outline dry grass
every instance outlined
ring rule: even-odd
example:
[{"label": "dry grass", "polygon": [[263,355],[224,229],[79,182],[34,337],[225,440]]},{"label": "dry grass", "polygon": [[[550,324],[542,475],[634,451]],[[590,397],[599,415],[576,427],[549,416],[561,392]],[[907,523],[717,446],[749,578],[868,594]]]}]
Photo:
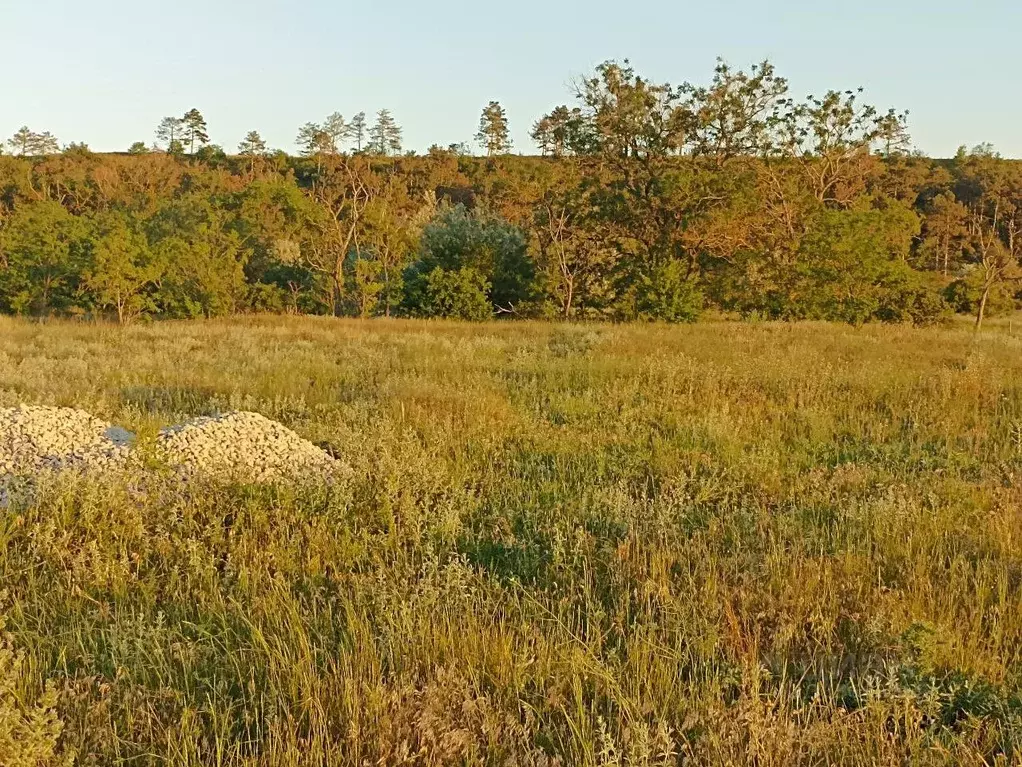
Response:
[{"label": "dry grass", "polygon": [[1006,764],[1022,760],[1022,354],[1022,343],[1001,326],[977,342],[966,330],[708,323],[691,327],[574,327],[540,324],[468,325],[275,318],[120,328],[0,321],[0,407],[21,402],[81,407],[145,435],[165,424],[231,407],[261,412],[344,456],[354,468],[348,483],[326,494],[277,488],[222,487],[184,493],[120,484],[67,483],[49,488],[37,504],[1,516],[0,762],[21,767],[75,758],[80,765],[671,764]]}]

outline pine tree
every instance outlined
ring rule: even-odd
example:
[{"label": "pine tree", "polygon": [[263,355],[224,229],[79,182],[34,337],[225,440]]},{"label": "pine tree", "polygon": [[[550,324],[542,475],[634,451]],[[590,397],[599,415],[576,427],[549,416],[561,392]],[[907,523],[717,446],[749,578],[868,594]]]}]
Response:
[{"label": "pine tree", "polygon": [[33,142],[35,134],[26,126],[22,126],[7,143],[14,150],[23,156],[29,154],[32,148]]},{"label": "pine tree", "polygon": [[583,120],[581,112],[578,108],[570,109],[564,105],[556,107],[550,114],[544,116],[534,124],[531,136],[539,146],[543,155],[547,156],[560,157],[568,153],[573,135],[577,131]]},{"label": "pine tree", "polygon": [[256,158],[266,155],[267,146],[266,143],[257,131],[250,131],[239,145],[238,149],[241,156],[250,158],[250,173],[254,173]]},{"label": "pine tree", "polygon": [[477,141],[486,151],[488,156],[505,154],[510,151],[512,144],[509,134],[508,122],[505,109],[496,101],[491,101],[483,111],[480,120],[479,129],[475,137]]},{"label": "pine tree", "polygon": [[165,117],[158,126],[156,132],[157,141],[163,144],[168,153],[174,153],[176,147],[180,146],[181,137],[184,129],[183,122],[180,118],[172,117]]},{"label": "pine tree", "polygon": [[333,149],[333,144],[329,133],[320,124],[309,122],[300,128],[296,141],[301,149],[301,153],[305,156],[310,157],[331,153]]},{"label": "pine tree", "polygon": [[191,155],[195,154],[196,145],[203,146],[209,143],[209,137],[207,131],[207,125],[205,119],[198,110],[194,108],[185,113],[181,120],[183,129],[182,140],[189,145]]},{"label": "pine tree", "polygon": [[247,157],[253,157],[265,154],[267,147],[266,143],[257,131],[250,131],[239,145],[239,155]]},{"label": "pine tree", "polygon": [[375,154],[386,155],[395,155],[400,153],[402,146],[402,131],[387,108],[378,112],[376,122],[370,131],[370,143],[368,148]]},{"label": "pine tree", "polygon": [[327,117],[322,127],[323,132],[329,137],[331,153],[336,154],[342,151],[342,145],[346,141],[350,134],[350,127],[346,122],[340,113],[336,112]]},{"label": "pine tree", "polygon": [[364,144],[367,132],[367,122],[365,112],[360,112],[354,116],[349,126],[349,137],[354,141],[356,152],[361,152]]},{"label": "pine tree", "polygon": [[58,139],[49,132],[46,131],[40,134],[36,134],[33,146],[34,154],[38,156],[43,156],[57,153],[60,151]]},{"label": "pine tree", "polygon": [[23,126],[7,143],[11,148],[15,150],[22,156],[44,156],[60,152],[58,139],[49,132],[37,133],[30,130],[27,126]]}]

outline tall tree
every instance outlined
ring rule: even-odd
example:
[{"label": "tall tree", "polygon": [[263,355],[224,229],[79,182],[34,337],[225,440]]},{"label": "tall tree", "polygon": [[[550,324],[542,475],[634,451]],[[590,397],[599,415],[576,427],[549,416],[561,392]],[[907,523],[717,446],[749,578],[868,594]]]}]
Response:
[{"label": "tall tree", "polygon": [[[59,143],[56,137],[46,130],[44,133],[35,134],[33,146],[33,155],[41,156],[59,153]],[[84,143],[71,146],[85,147]]]},{"label": "tall tree", "polygon": [[337,154],[343,150],[343,145],[350,135],[351,128],[340,113],[335,112],[327,117],[323,124],[323,130],[330,139],[330,143],[331,153]]},{"label": "tall tree", "polygon": [[192,108],[182,117],[181,122],[183,128],[182,141],[189,145],[189,150],[191,155],[195,154],[197,144],[201,147],[209,143],[209,139],[206,121],[198,109]]},{"label": "tall tree", "polygon": [[768,60],[752,66],[750,73],[734,69],[722,60],[718,60],[711,83],[703,88],[687,84],[681,89],[688,97],[687,109],[690,114],[689,141],[693,155],[711,157],[718,165],[737,157],[763,156],[774,149],[776,130],[788,93],[787,80],[777,76],[773,65]]},{"label": "tall tree", "polygon": [[577,132],[579,123],[581,119],[581,110],[577,108],[571,109],[563,105],[557,107],[549,114],[544,116],[534,124],[531,136],[540,148],[543,155],[562,157],[570,151],[570,140],[573,132]]},{"label": "tall tree", "polygon": [[481,116],[478,131],[475,137],[477,141],[486,152],[488,156],[507,154],[511,150],[512,143],[509,132],[509,127],[505,109],[496,101],[492,101],[484,109]]},{"label": "tall tree", "polygon": [[992,291],[1002,283],[1018,282],[1022,277],[1017,260],[999,237],[996,211],[989,217],[980,212],[976,212],[974,222],[974,256],[979,268],[980,290],[975,327],[977,334],[982,329]]},{"label": "tall tree", "polygon": [[240,143],[238,148],[240,156],[249,158],[250,162],[250,173],[254,173],[256,160],[266,154],[267,146],[265,142],[257,131],[250,131]]},{"label": "tall tree", "polygon": [[370,137],[369,148],[371,152],[381,155],[395,155],[400,153],[402,146],[402,131],[388,109],[381,109],[377,114],[376,121],[369,133]]},{"label": "tall tree", "polygon": [[936,194],[927,207],[923,228],[922,253],[928,253],[932,257],[934,270],[942,271],[943,276],[947,277],[952,265],[957,265],[968,238],[968,230],[967,226],[968,210],[956,200],[952,191]]},{"label": "tall tree", "polygon": [[164,117],[156,129],[156,138],[168,153],[173,154],[182,147],[182,137],[184,130],[183,119],[175,117]]},{"label": "tall tree", "polygon": [[368,129],[366,116],[365,112],[360,112],[353,117],[349,127],[349,136],[354,143],[356,152],[361,152],[364,146]]},{"label": "tall tree", "polygon": [[125,324],[156,306],[148,290],[157,284],[163,268],[155,258],[144,234],[134,222],[119,213],[107,213],[93,220],[88,234],[89,256],[83,279],[83,286],[100,307],[115,309],[119,324]]},{"label": "tall tree", "polygon": [[813,196],[821,203],[830,207],[848,207],[864,192],[871,177],[878,173],[879,168],[872,151],[902,142],[907,115],[893,110],[882,112],[874,106],[860,102],[861,88],[856,91],[830,91],[821,97],[810,96],[801,104],[788,103],[788,107],[777,121],[779,137],[774,150],[785,162],[793,162]]},{"label": "tall tree", "polygon": [[8,145],[21,156],[25,156],[29,154],[33,145],[35,135],[27,126],[23,126],[16,132],[12,138],[7,141]]},{"label": "tall tree", "polygon": [[75,294],[80,273],[81,237],[81,218],[72,215],[56,201],[42,201],[28,204],[17,209],[1,233],[0,246],[5,268],[0,271],[0,307],[16,313],[35,313],[45,315],[56,309],[63,309],[70,305]]},{"label": "tall tree", "polygon": [[7,143],[13,149],[21,156],[44,156],[59,153],[59,141],[49,132],[38,133],[30,130],[27,126],[22,126]]},{"label": "tall tree", "polygon": [[318,123],[309,122],[301,127],[297,136],[296,141],[300,148],[303,155],[307,157],[312,157],[334,153],[334,145],[330,135],[324,127]]},{"label": "tall tree", "polygon": [[318,175],[323,179],[313,187],[313,196],[318,205],[318,214],[311,223],[316,233],[301,256],[305,266],[329,280],[329,304],[332,314],[340,314],[347,284],[345,265],[350,260],[358,261],[361,257],[361,244],[364,238],[366,224],[364,220],[366,210],[378,193],[377,180],[368,161],[361,157],[340,156],[335,158],[326,158],[325,166]]}]

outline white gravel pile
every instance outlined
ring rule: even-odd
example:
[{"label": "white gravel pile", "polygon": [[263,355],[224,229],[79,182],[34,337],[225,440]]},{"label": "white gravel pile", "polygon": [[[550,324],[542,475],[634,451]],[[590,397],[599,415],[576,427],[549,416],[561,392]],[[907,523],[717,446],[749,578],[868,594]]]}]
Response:
[{"label": "white gravel pile", "polygon": [[324,478],[335,469],[336,461],[327,453],[280,424],[257,413],[237,411],[215,416],[200,418],[162,430],[157,439],[157,446],[169,464],[178,468],[184,476],[200,475],[237,480],[265,482]]},{"label": "white gravel pile", "polygon": [[0,409],[0,477],[50,470],[78,469],[85,470],[110,469],[120,467],[129,455],[133,434],[93,417],[88,413],[79,409],[36,406],[21,406]]},{"label": "white gravel pile", "polygon": [[[203,477],[225,480],[263,483],[281,481],[332,481],[340,465],[330,455],[277,422],[252,412],[230,412],[222,415],[200,418],[162,430],[156,440],[157,452],[182,479]],[[31,497],[41,475],[69,471],[92,474],[125,468],[134,454],[134,434],[102,421],[81,410],[67,408],[22,406],[14,408],[0,408],[0,508],[6,508],[15,497]],[[143,463],[133,462],[140,470]]]}]

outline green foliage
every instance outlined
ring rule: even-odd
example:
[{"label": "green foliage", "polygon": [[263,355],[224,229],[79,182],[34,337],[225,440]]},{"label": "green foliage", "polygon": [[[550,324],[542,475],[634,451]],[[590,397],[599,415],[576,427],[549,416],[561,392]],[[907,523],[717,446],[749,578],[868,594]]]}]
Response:
[{"label": "green foliage", "polygon": [[244,252],[238,233],[230,229],[227,217],[202,197],[190,196],[168,202],[154,216],[149,225],[149,238],[158,260],[167,265],[158,297],[159,309],[168,316],[177,317],[217,316],[229,314],[242,308],[245,291]]},{"label": "green foliage", "polygon": [[674,261],[656,268],[648,274],[642,275],[637,286],[636,313],[638,319],[647,320],[657,320],[674,323],[679,322],[693,322],[697,320],[702,309],[704,300],[702,294],[685,273],[685,264]]},{"label": "green foliage", "polygon": [[415,282],[419,296],[412,292],[414,305],[411,311],[416,316],[458,319],[472,321],[483,321],[491,317],[493,312],[488,296],[491,286],[485,276],[472,267],[463,267],[456,269],[446,269],[438,266]]},{"label": "green foliage", "polygon": [[8,634],[0,634],[0,763],[7,767],[71,767],[74,763],[74,755],[60,748],[59,743],[64,724],[56,714],[57,692],[48,683],[41,695],[28,697],[25,690],[32,686],[28,681],[30,669],[26,667],[26,653],[15,649]]},{"label": "green foliage", "polygon": [[[430,280],[440,280],[446,287],[435,289],[446,292],[458,284],[457,292],[472,294],[473,318],[480,318],[475,293],[481,289],[488,316],[494,306],[513,311],[533,298],[534,267],[528,256],[526,238],[521,230],[491,213],[467,210],[462,206],[455,206],[442,211],[423,231],[419,258],[406,275],[406,307],[415,315],[432,316],[428,297]],[[436,278],[437,270],[445,274]]]},{"label": "green foliage", "polygon": [[911,245],[919,230],[918,218],[910,211],[897,207],[887,210],[843,211],[823,211],[803,241],[798,265],[794,272],[791,299],[783,305],[784,312],[807,318],[837,320],[857,324],[878,318],[897,309],[897,297],[911,278],[911,271],[905,262]]},{"label": "green foliage", "polygon": [[52,135],[23,128],[8,142],[15,155],[0,162],[0,311],[23,313],[80,315],[90,313],[168,317],[213,316],[248,310],[380,316],[402,311],[424,316],[429,275],[441,268],[445,292],[473,294],[479,277],[486,282],[489,311],[507,317],[692,321],[703,308],[749,317],[933,324],[951,307],[980,315],[988,303],[994,315],[1010,307],[1022,281],[1022,167],[983,145],[945,162],[910,155],[904,114],[872,105],[854,88],[798,99],[768,60],[743,70],[719,60],[706,82],[674,84],[647,79],[626,62],[607,61],[577,83],[575,104],[556,107],[533,126],[543,157],[510,156],[507,114],[497,101],[485,108],[477,135],[490,157],[472,158],[463,144],[402,156],[401,129],[385,109],[370,128],[364,112],[347,121],[339,112],[299,129],[300,158],[269,151],[256,131],[247,134],[232,157],[210,142],[204,117],[196,110],[160,121],[155,152],[135,143],[127,155],[99,155],[73,142],[60,154]]},{"label": "green foliage", "polygon": [[377,261],[364,259],[357,259],[352,270],[352,294],[357,307],[358,316],[364,319],[372,316],[378,305],[385,286],[381,279],[383,269],[381,264]]},{"label": "green foliage", "polygon": [[507,154],[512,147],[506,110],[496,101],[491,101],[483,111],[480,120],[480,124],[475,138],[489,156]]},{"label": "green foliage", "polygon": [[[948,284],[944,292],[945,299],[956,313],[975,315],[982,295],[982,278],[977,270],[972,270],[963,277]],[[993,317],[1006,315],[1016,310],[1019,304],[1015,286],[1005,283],[998,283],[991,292],[985,310],[986,316]]]},{"label": "green foliage", "polygon": [[0,251],[4,256],[3,268],[0,272],[0,307],[6,311],[21,314],[30,313],[42,315],[69,308],[73,303],[81,272],[83,227],[81,219],[71,215],[60,203],[46,201],[28,204],[17,209],[0,233]]},{"label": "green foliage", "polygon": [[83,287],[100,308],[113,310],[122,324],[156,309],[154,290],[167,266],[154,254],[144,233],[135,222],[117,214],[109,213],[98,216],[89,222],[90,230],[87,236],[88,256],[83,278]]}]

